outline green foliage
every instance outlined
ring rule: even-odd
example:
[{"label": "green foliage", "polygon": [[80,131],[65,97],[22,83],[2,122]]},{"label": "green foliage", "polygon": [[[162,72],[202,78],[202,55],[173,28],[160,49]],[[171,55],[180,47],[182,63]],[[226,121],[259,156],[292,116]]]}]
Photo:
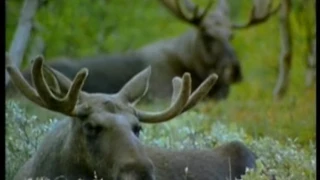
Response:
[{"label": "green foliage", "polygon": [[[264,180],[272,176],[279,180],[298,179],[310,180],[315,179],[316,165],[316,151],[315,146],[311,141],[307,147],[302,148],[296,141],[289,138],[283,143],[268,137],[254,139],[241,128],[237,127],[235,124],[225,125],[218,119],[214,119],[196,112],[192,111],[184,114],[172,121],[162,124],[149,126],[145,125],[141,138],[144,143],[162,148],[183,149],[198,149],[211,148],[235,140],[242,141],[252,149],[258,157],[257,164],[258,168],[254,171],[250,171],[242,179],[249,180],[253,179],[260,180]],[[35,151],[44,135],[57,120],[44,121],[41,125],[37,124],[42,121],[37,116],[30,116],[14,102],[7,102],[6,115],[6,127],[7,131],[6,142],[6,179],[11,179],[18,169]],[[215,121],[206,131],[204,127],[196,125],[206,121]],[[94,172],[93,176],[97,179],[99,178]],[[182,122],[184,126],[179,128]]]},{"label": "green foliage", "polygon": [[[143,134],[143,139],[146,143],[163,147],[176,149],[199,148],[210,148],[235,140],[242,141],[254,151],[258,157],[257,165],[258,167],[256,171],[250,171],[249,174],[243,177],[244,180],[250,180],[254,179],[259,180],[269,179],[269,177],[273,176],[277,179],[285,180],[290,179],[304,179],[308,180],[315,179],[316,165],[316,150],[314,142],[310,141],[308,145],[303,148],[297,141],[290,138],[288,138],[282,143],[272,138],[268,137],[255,138],[245,132],[243,128],[239,128],[236,124],[225,125],[221,119],[211,118],[209,116],[205,116],[201,113],[192,111],[184,114],[178,118],[165,124],[161,124],[156,126],[146,127]],[[202,126],[198,126],[209,121],[214,122],[210,127],[206,129]],[[178,126],[184,124],[183,128]]]},{"label": "green foliage", "polygon": [[6,139],[5,143],[6,149],[6,179],[13,179],[13,177],[17,171],[32,155],[37,149],[39,144],[43,137],[44,133],[50,130],[51,124],[55,123],[57,119],[51,119],[47,122],[42,124],[38,122],[41,120],[36,116],[27,114],[24,109],[21,109],[17,103],[10,101],[6,103]]},{"label": "green foliage", "polygon": [[[315,113],[315,87],[308,89],[304,86],[305,67],[310,37],[313,38],[315,33],[315,11],[314,0],[293,0],[293,11],[290,17],[293,34],[293,56],[289,90],[285,98],[277,102],[272,101],[272,92],[277,79],[280,50],[279,20],[277,16],[271,18],[267,23],[249,29],[234,32],[235,37],[232,43],[241,62],[244,78],[243,82],[232,86],[231,94],[227,100],[219,103],[208,101],[201,103],[195,108],[173,121],[153,126],[145,125],[145,129],[142,139],[147,143],[163,147],[179,149],[192,148],[211,148],[224,142],[235,140],[242,140],[247,144],[261,157],[258,164],[258,170],[248,174],[244,179],[264,179],[273,174],[279,179],[315,179]],[[77,57],[94,55],[98,53],[115,53],[137,48],[161,39],[178,36],[187,31],[190,27],[173,16],[156,1],[144,0],[131,1],[123,0],[97,0],[93,1],[83,0],[49,1],[47,5],[39,10],[35,19],[42,27],[33,32],[33,37],[40,34],[46,45],[45,57],[49,60],[54,57],[61,56]],[[61,117],[56,114],[48,112],[29,103],[21,102],[21,106],[26,109],[25,113],[13,103],[7,102],[6,115],[6,160],[7,166],[6,179],[10,179],[23,162],[34,152],[43,134],[50,126],[48,119]],[[6,47],[9,48],[18,21],[22,1],[6,1]],[[231,15],[234,22],[246,22],[250,14],[250,1],[241,0],[231,4]],[[207,0],[200,0],[201,5],[205,5]]]}]

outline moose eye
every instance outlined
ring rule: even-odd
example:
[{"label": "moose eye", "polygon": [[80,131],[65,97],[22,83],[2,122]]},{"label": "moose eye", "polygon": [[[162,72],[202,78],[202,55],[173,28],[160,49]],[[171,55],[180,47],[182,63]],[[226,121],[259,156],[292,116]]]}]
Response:
[{"label": "moose eye", "polygon": [[134,125],[132,128],[133,133],[138,137],[139,137],[141,130],[142,132],[142,127],[139,125]]},{"label": "moose eye", "polygon": [[84,124],[83,127],[84,132],[88,137],[92,138],[98,136],[100,132],[101,132],[103,128],[102,127],[98,125],[94,125],[91,123],[88,122]]}]

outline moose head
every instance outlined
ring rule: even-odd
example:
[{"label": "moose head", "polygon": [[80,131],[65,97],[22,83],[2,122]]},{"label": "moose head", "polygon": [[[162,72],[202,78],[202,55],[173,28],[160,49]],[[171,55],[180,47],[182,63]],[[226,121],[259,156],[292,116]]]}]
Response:
[{"label": "moose head", "polygon": [[229,86],[234,83],[240,82],[243,77],[240,62],[232,45],[231,42],[235,30],[245,29],[265,22],[274,14],[279,10],[280,5],[272,10],[272,0],[255,0],[251,13],[251,17],[247,23],[239,24],[231,22],[229,6],[227,0],[220,0],[214,10],[212,10],[213,0],[210,0],[205,8],[201,8],[190,0],[159,0],[168,10],[180,20],[193,26],[193,30],[178,38],[173,48],[181,58],[187,68],[194,71],[193,75],[200,79],[203,79],[213,72],[219,76],[219,80],[208,95],[212,95],[218,99],[222,99],[226,98],[229,92]]}]

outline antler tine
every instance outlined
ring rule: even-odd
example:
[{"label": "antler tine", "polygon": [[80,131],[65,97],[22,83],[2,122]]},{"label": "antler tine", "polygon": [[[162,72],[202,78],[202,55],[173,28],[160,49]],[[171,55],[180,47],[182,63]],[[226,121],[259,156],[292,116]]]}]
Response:
[{"label": "antler tine", "polygon": [[72,81],[67,77],[58,71],[50,67],[46,64],[44,62],[43,67],[44,71],[52,75],[53,77],[54,75],[54,79],[56,79],[58,83],[59,89],[61,92],[62,93],[58,95],[60,95],[64,93],[65,94],[67,93],[69,88],[71,87],[72,83]]},{"label": "antler tine", "polygon": [[[136,109],[135,108],[136,115],[139,119],[141,122],[150,123],[157,123],[166,121],[171,119],[180,114],[181,112],[184,108],[188,100],[190,94],[191,84],[191,78],[189,73],[185,73],[182,78],[182,81],[173,79],[172,83],[173,83],[174,90],[177,95],[172,101],[171,106],[166,109],[160,112],[147,112]],[[177,84],[181,84],[179,85],[174,85],[174,83]],[[179,94],[178,91],[176,88],[179,88]]]},{"label": "antler tine", "polygon": [[[50,67],[46,64],[44,62],[43,66],[44,72],[48,73],[49,74],[55,78],[52,79],[56,80],[55,86],[57,86],[56,88],[52,88],[50,85],[51,92],[55,94],[55,95],[60,97],[65,95],[68,91],[72,85],[73,82],[66,76],[60,72]],[[86,92],[82,91],[81,90],[81,95],[83,95],[87,94]]]},{"label": "antler tine", "polygon": [[50,89],[44,77],[43,70],[43,63],[44,59],[42,56],[38,56],[34,61],[32,68],[32,79],[35,89],[29,84],[27,82],[23,77],[21,73],[18,69],[11,65],[9,57],[7,55],[6,59],[7,67],[7,71],[8,71],[13,82],[16,86],[28,99],[37,104],[47,109],[65,114],[69,116],[77,116],[78,110],[76,106],[77,101],[83,85],[86,78],[88,74],[88,69],[83,69],[78,72],[66,95],[62,98],[58,98]]},{"label": "antler tine", "polygon": [[[44,68],[43,74],[44,72],[44,76],[48,85],[49,85],[51,92],[55,95],[59,97],[63,97],[63,94],[60,87],[59,83],[57,79],[52,72],[48,71],[47,72]],[[43,66],[45,65],[44,63]]]},{"label": "antler tine", "polygon": [[[175,16],[184,21],[197,26],[198,25],[200,24],[206,15],[207,15],[213,4],[213,0],[210,0],[208,4],[204,10],[199,10],[199,6],[194,4],[194,3],[189,0],[183,0],[185,8],[188,10],[188,13],[186,14],[181,6],[181,4],[180,0],[160,0],[160,2],[166,6]],[[176,2],[171,2],[174,1]]]},{"label": "antler tine", "polygon": [[[206,80],[189,96],[191,92],[191,81],[190,74],[189,73],[185,73],[182,79],[178,77],[176,77],[172,80],[173,88],[173,92],[172,96],[171,105],[168,109],[162,112],[158,113],[143,112],[136,109],[137,115],[139,118],[141,122],[152,123],[156,123],[163,122],[169,120],[178,115],[181,114],[196,105],[197,102],[206,96],[212,87],[216,82],[218,78],[218,74],[212,74],[208,76]],[[178,103],[181,99],[183,95],[186,99],[185,103],[182,102]],[[175,110],[174,106],[178,107],[180,109]],[[188,85],[186,81],[186,80],[190,81]],[[172,111],[169,113],[167,112]]]},{"label": "antler tine", "polygon": [[[192,18],[190,18],[189,22],[191,22],[191,24],[197,25],[201,24],[201,23],[205,17],[209,12],[212,6],[214,1],[212,0],[210,0],[204,10],[200,10],[199,11],[199,6],[191,2],[191,0],[184,0],[185,5],[188,10],[189,11],[193,12],[192,14]],[[198,12],[200,11],[200,13]]]},{"label": "antler tine", "polygon": [[[254,7],[252,8],[251,13],[250,19],[247,23],[243,24],[233,24],[232,27],[234,29],[242,29],[250,27],[256,25],[260,24],[266,21],[273,15],[277,13],[281,6],[281,3],[279,3],[279,4],[275,9],[271,10],[272,6],[272,0],[269,0],[267,6],[267,12],[260,17],[259,18],[257,14],[258,14],[260,10],[256,10],[258,9],[260,4],[260,0],[257,0],[259,1],[254,3]],[[263,2],[266,1],[268,0],[263,0]]]},{"label": "antler tine", "polygon": [[218,75],[216,74],[211,74],[211,75],[207,77],[205,81],[200,84],[200,85],[191,95],[188,100],[188,101],[183,110],[181,113],[182,113],[190,109],[196,105],[198,101],[202,99],[208,94],[212,87],[217,81],[218,79]]},{"label": "antler tine", "polygon": [[37,92],[40,97],[45,103],[48,109],[48,103],[51,104],[48,102],[54,101],[55,97],[51,92],[49,87],[44,77],[43,70],[42,72],[43,60],[44,59],[42,56],[38,56],[32,61],[33,63],[32,68],[31,72],[32,70],[31,76],[32,74],[32,82]]},{"label": "antler tine", "polygon": [[34,63],[32,70],[33,82],[36,89],[41,99],[45,102],[47,107],[46,108],[51,110],[65,114],[71,116],[76,116],[78,115],[74,112],[78,98],[85,81],[88,74],[88,70],[87,69],[83,69],[78,72],[66,95],[62,98],[57,97],[50,89],[44,77],[43,72],[43,57],[39,56],[40,57],[37,57]]},{"label": "antler tine", "polygon": [[[171,104],[173,104],[176,100],[179,94],[182,84],[182,79],[179,77],[174,77],[172,81],[173,89],[171,101]],[[190,95],[191,89],[191,87],[188,94]]]},{"label": "antler tine", "polygon": [[42,107],[46,108],[46,106],[45,104],[39,96],[35,89],[26,81],[21,73],[18,68],[14,66],[9,55],[6,52],[6,69],[8,73],[10,76],[12,82],[20,91],[26,98],[38,105]]},{"label": "antler tine", "polygon": [[[208,93],[212,87],[216,82],[218,78],[218,75],[214,73],[213,73],[206,78],[204,82],[202,82],[199,86],[191,95],[188,99],[188,100],[181,114],[186,111],[190,109],[197,104],[197,102],[205,97]],[[177,89],[178,90],[180,88],[182,79],[178,77],[176,77],[172,80],[177,82],[174,83],[174,85],[172,98],[172,102],[174,101],[178,93]],[[189,93],[190,95],[190,92]]]},{"label": "antler tine", "polygon": [[189,22],[189,18],[187,18],[187,17],[183,12],[181,8],[179,0],[173,0],[176,2],[172,2],[172,0],[161,0],[159,1],[175,15],[175,16],[184,21]]}]

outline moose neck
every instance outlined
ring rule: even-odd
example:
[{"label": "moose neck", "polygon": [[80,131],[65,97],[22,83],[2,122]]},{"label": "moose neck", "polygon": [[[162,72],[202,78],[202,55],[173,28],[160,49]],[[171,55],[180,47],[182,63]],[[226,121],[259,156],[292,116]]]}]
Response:
[{"label": "moose neck", "polygon": [[[181,76],[184,72],[188,72],[192,73],[194,79],[204,79],[209,75],[206,69],[208,67],[203,58],[206,58],[205,54],[203,50],[203,45],[199,35],[199,31],[196,29],[191,29],[185,33],[180,36],[160,41],[143,47],[133,53],[143,58],[146,63],[154,66],[153,70],[153,74],[157,74],[157,70],[161,72],[161,76],[163,76],[163,68],[167,69],[166,70],[166,74],[171,74],[170,79],[166,79],[166,81],[170,82],[172,77],[177,76]],[[157,67],[161,67],[160,71],[156,66]]]},{"label": "moose neck", "polygon": [[200,37],[200,32],[196,29],[192,29],[181,36],[175,39],[174,44],[175,48],[179,50],[176,51],[180,59],[184,66],[196,73],[196,75],[202,79],[205,79],[208,75],[207,70],[208,66],[205,62],[205,58],[208,58],[204,48],[203,46],[203,42]]}]

